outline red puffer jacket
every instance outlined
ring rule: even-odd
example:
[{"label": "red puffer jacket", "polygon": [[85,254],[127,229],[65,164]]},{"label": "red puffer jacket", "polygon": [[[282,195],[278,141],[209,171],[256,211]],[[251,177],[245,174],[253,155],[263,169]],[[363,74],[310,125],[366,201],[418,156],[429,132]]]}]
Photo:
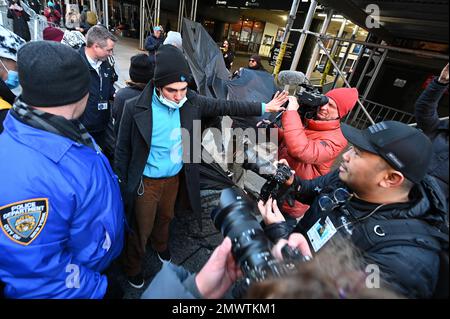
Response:
[{"label": "red puffer jacket", "polygon": [[[279,148],[279,159],[286,159],[291,167],[300,178],[308,180],[324,175],[330,172],[333,162],[344,149],[347,145],[347,141],[341,132],[339,119],[330,121],[320,121],[307,119],[304,125],[297,111],[286,111],[282,118],[283,130],[279,129],[279,138],[281,142]],[[310,206],[295,202],[295,207],[290,207],[286,202],[282,209],[293,217],[297,218],[302,216]]]}]

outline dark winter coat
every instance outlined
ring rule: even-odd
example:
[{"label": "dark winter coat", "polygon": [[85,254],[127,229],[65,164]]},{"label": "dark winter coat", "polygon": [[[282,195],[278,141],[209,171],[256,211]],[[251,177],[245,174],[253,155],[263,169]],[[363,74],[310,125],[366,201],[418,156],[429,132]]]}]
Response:
[{"label": "dark winter coat", "polygon": [[118,135],[119,128],[125,104],[126,101],[136,97],[141,94],[143,89],[139,86],[135,85],[131,85],[121,89],[117,92],[115,97],[114,102],[112,109],[112,116],[114,123],[114,128],[115,136],[119,136]]},{"label": "dark winter coat", "polygon": [[428,173],[437,179],[440,186],[448,199],[449,195],[449,166],[448,162],[449,158],[449,119],[440,121],[437,110],[440,100],[448,88],[448,84],[441,84],[435,78],[429,85],[416,102],[415,110],[415,114],[418,126],[429,137],[433,143],[433,154]]},{"label": "dark winter coat", "polygon": [[[149,155],[152,138],[152,100],[154,89],[153,83],[149,83],[140,96],[126,102],[122,117],[116,146],[115,161],[115,170],[121,182],[121,187],[127,207],[134,201],[144,170]],[[194,125],[194,121],[207,117],[227,115],[260,115],[262,110],[261,103],[242,102],[219,100],[201,96],[188,89],[187,101],[180,110],[181,127],[189,133],[190,141],[186,140],[188,134],[183,134],[183,159],[189,158],[189,163],[185,163],[181,173],[185,178],[185,183],[179,183],[187,193],[192,210],[198,217],[201,213],[199,164],[201,160],[198,150],[201,146],[201,130],[200,125]],[[181,194],[186,192],[178,192]]]},{"label": "dark winter coat", "polygon": [[157,51],[162,44],[163,46],[164,38],[162,35],[158,38],[157,38],[153,35],[149,35],[151,36],[148,36],[145,42],[145,50],[147,50],[149,54],[150,61],[153,63],[155,63],[155,56]]},{"label": "dark winter coat", "polygon": [[[108,101],[112,100],[115,93],[114,84],[114,70],[107,60],[101,64],[100,69],[101,79],[96,70],[92,67],[87,59],[85,52],[85,47],[81,47],[79,52],[86,64],[88,65],[91,77],[88,102],[85,110],[80,119],[81,122],[89,132],[100,132],[105,131],[111,118],[111,105]],[[99,102],[108,102],[108,110],[99,110],[98,107]]]},{"label": "dark winter coat", "polygon": [[229,50],[225,52],[223,52],[223,56],[226,67],[229,70],[231,70],[235,55],[233,51]]},{"label": "dark winter coat", "polygon": [[[336,188],[347,187],[340,181],[338,170],[327,175],[311,180],[298,180],[299,186],[297,190],[296,199],[311,206],[294,230],[303,234],[308,239],[309,245],[313,247],[307,233],[321,218],[329,217],[339,234],[351,240],[355,246],[361,248],[364,257],[367,264],[376,264],[380,267],[381,277],[389,284],[391,289],[409,298],[430,298],[434,291],[438,278],[439,262],[439,252],[428,248],[391,242],[386,246],[366,251],[360,246],[366,243],[363,236],[367,236],[367,229],[375,231],[374,227],[366,227],[375,223],[388,220],[401,220],[405,221],[417,220],[422,222],[426,227],[430,226],[437,231],[444,228],[445,216],[448,209],[446,200],[434,178],[427,176],[421,184],[416,186],[410,193],[411,201],[407,203],[388,204],[380,208],[378,204],[369,203],[353,197],[343,205],[334,208],[330,211],[323,212],[318,203],[320,197],[326,195],[331,196]],[[274,241],[280,238],[286,238],[291,232],[284,222],[269,226],[266,231],[267,235]],[[371,217],[365,218],[372,213]]]},{"label": "dark winter coat", "polygon": [[30,21],[30,17],[28,14],[25,10],[20,11],[16,10],[8,9],[7,17],[13,20],[13,32],[22,38],[27,42],[31,41],[31,36],[28,24],[29,19]]}]

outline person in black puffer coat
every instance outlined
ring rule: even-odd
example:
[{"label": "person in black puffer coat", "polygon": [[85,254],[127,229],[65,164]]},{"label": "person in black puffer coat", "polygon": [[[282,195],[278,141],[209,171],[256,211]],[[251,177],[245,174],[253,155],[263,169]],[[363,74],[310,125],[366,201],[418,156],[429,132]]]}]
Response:
[{"label": "person in black puffer coat", "polygon": [[439,120],[438,110],[439,102],[445,93],[448,92],[449,76],[449,65],[447,64],[439,77],[434,78],[416,102],[415,111],[415,115],[418,126],[431,140],[433,144],[433,153],[431,163],[429,167],[428,173],[434,177],[445,194],[448,202],[449,194],[449,167],[448,163],[449,157],[449,119]]}]

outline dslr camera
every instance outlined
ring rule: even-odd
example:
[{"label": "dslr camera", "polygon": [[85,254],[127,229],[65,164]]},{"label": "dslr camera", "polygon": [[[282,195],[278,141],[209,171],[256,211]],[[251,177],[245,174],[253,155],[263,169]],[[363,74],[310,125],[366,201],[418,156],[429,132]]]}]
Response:
[{"label": "dslr camera", "polygon": [[261,226],[257,220],[252,214],[254,210],[254,206],[251,200],[240,189],[234,188],[229,188],[222,191],[218,207],[212,211],[211,216],[216,228],[221,231],[222,235],[231,239],[232,243],[232,253],[237,263],[240,267],[244,275],[244,286],[248,286],[253,282],[258,282],[275,277],[281,277],[295,270],[295,265],[299,262],[308,260],[297,249],[293,249],[287,245],[282,249],[283,261],[279,261],[272,255],[271,250],[273,246],[272,242],[267,238]]},{"label": "dslr camera", "polygon": [[280,164],[276,167],[270,162],[261,158],[253,151],[247,148],[245,151],[244,162],[242,166],[245,169],[250,170],[267,180],[265,184],[262,186],[258,200],[262,200],[265,204],[270,197],[277,200],[280,205],[287,199],[290,206],[294,205],[293,199],[289,197],[289,189],[284,184],[291,178],[292,174],[290,167],[284,164]]}]

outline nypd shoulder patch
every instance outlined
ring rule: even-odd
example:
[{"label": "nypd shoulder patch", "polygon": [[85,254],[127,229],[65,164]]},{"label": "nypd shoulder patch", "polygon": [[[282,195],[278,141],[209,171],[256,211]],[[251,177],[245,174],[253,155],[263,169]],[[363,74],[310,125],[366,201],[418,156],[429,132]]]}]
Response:
[{"label": "nypd shoulder patch", "polygon": [[17,202],[0,207],[0,223],[2,230],[8,238],[18,244],[26,246],[32,243],[37,238],[44,227],[48,216],[48,198],[37,198],[23,201]]}]

